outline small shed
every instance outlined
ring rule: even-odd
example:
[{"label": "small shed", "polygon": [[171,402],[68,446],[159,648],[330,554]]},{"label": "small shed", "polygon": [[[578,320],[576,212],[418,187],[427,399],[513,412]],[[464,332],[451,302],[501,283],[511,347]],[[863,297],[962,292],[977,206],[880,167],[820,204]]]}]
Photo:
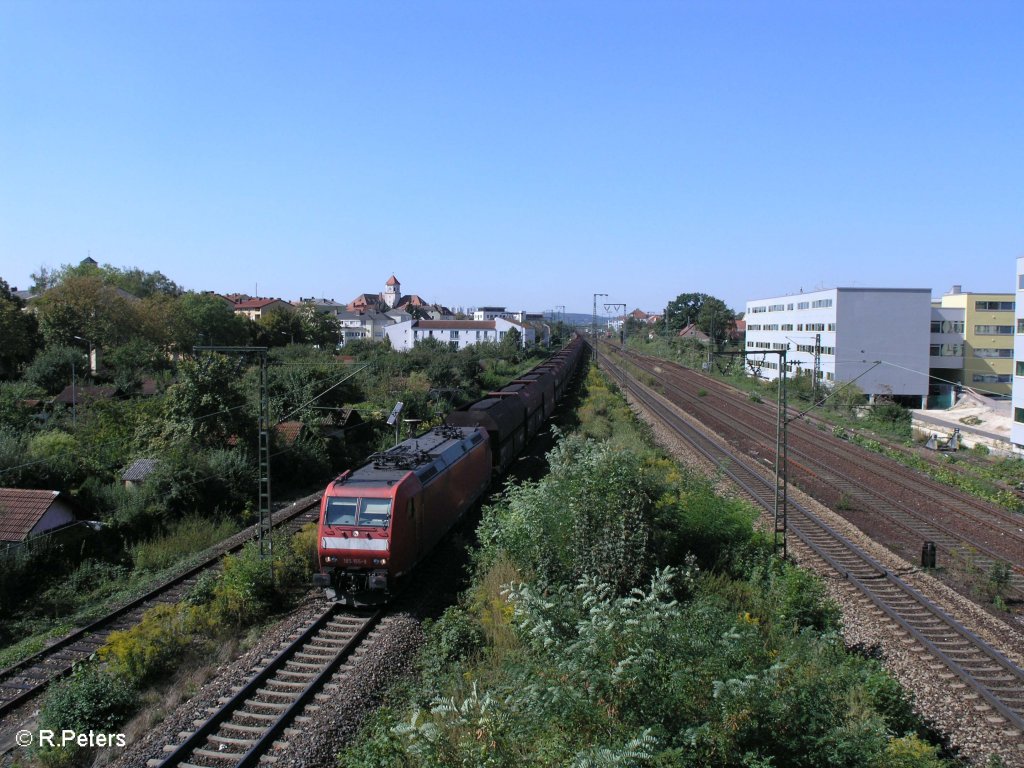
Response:
[{"label": "small shed", "polygon": [[20,544],[32,537],[70,526],[80,521],[75,506],[71,499],[58,491],[8,488],[0,488],[0,545]]},{"label": "small shed", "polygon": [[126,468],[122,474],[122,481],[126,488],[134,487],[141,484],[151,475],[158,465],[158,460],[154,459],[141,458],[135,460]]}]

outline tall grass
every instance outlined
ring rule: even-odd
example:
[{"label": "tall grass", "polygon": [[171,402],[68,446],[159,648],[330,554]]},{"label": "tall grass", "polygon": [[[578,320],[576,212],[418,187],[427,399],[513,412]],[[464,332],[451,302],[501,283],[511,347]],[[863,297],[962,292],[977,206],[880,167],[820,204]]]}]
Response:
[{"label": "tall grass", "polygon": [[154,572],[171,566],[183,558],[206,549],[234,534],[238,529],[237,524],[229,520],[213,521],[197,516],[190,516],[172,524],[166,533],[139,543],[131,547],[130,554],[136,569]]}]

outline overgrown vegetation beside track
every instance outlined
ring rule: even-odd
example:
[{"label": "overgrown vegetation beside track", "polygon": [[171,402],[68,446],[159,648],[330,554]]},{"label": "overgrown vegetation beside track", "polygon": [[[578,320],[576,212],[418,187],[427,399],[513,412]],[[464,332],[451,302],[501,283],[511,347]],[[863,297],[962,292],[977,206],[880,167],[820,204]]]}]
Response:
[{"label": "overgrown vegetation beside track", "polygon": [[508,489],[501,501],[484,511],[471,588],[429,628],[418,680],[407,682],[367,724],[358,742],[340,756],[341,766],[560,765],[741,766],[938,766],[944,764],[914,718],[907,697],[877,663],[845,651],[838,628],[838,614],[815,577],[773,557],[767,541],[750,527],[755,512],[744,504],[715,495],[709,480],[679,467],[657,450],[613,388],[591,371],[577,433],[563,439],[549,457],[551,473],[540,481]]},{"label": "overgrown vegetation beside track", "polygon": [[[309,525],[285,542],[279,542],[272,581],[268,561],[261,559],[254,542],[237,555],[226,556],[223,571],[202,577],[184,601],[176,604],[159,604],[148,610],[139,624],[125,631],[113,632],[93,660],[79,664],[70,678],[52,685],[44,697],[40,713],[41,726],[59,732],[67,728],[82,733],[92,730],[105,733],[116,732],[139,710],[150,705],[152,721],[160,719],[160,689],[172,677],[186,682],[195,670],[208,666],[210,659],[219,659],[222,647],[235,648],[250,628],[260,626],[293,605],[298,596],[306,593],[315,563],[316,525]],[[94,751],[71,746],[37,749],[33,756],[42,764],[56,768],[89,764]]]}]

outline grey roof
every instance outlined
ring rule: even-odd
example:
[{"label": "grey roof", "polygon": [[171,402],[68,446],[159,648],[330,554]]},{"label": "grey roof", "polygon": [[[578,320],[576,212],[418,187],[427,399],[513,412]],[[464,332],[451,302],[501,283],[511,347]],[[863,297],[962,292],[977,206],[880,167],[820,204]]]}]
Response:
[{"label": "grey roof", "polygon": [[124,471],[122,475],[122,481],[143,481],[154,471],[158,463],[157,459],[143,459],[134,460]]}]

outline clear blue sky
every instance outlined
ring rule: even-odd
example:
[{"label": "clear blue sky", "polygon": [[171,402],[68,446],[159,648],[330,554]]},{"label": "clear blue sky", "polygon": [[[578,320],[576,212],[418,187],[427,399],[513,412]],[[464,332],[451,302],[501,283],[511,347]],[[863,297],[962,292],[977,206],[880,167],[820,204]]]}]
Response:
[{"label": "clear blue sky", "polygon": [[314,295],[344,300],[380,289],[393,272],[406,292],[451,305],[589,311],[594,291],[633,307],[657,311],[680,292],[711,292],[739,310],[746,299],[832,286],[930,287],[939,295],[956,282],[969,291],[1014,290],[1015,257],[1024,254],[1022,195],[1024,134],[1024,2],[697,2],[503,1],[429,2],[143,2],[0,0],[0,276],[22,288],[37,267],[76,263],[89,254],[102,263],[161,271],[187,288],[296,298]]}]

